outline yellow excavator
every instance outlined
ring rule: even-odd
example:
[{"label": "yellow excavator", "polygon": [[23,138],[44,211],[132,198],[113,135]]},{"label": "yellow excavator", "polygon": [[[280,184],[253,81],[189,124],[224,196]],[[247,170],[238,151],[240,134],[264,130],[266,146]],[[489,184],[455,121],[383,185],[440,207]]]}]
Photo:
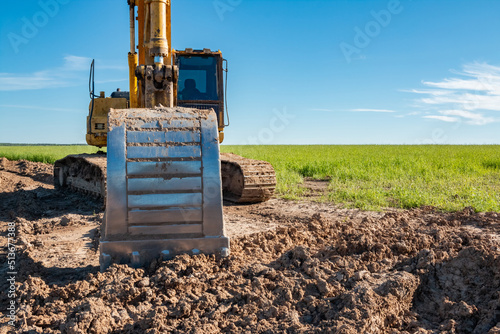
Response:
[{"label": "yellow excavator", "polygon": [[231,154],[220,154],[219,145],[224,139],[225,116],[226,110],[224,71],[227,75],[227,62],[220,52],[208,49],[176,51],[171,46],[171,0],[128,0],[130,15],[129,92],[117,91],[106,97],[104,92],[94,94],[94,61],[91,66],[89,115],[87,119],[87,144],[101,148],[107,146],[107,152],[90,155],[72,155],[57,161],[54,166],[54,181],[56,188],[68,188],[96,195],[105,198],[106,207],[100,240],[100,261],[102,271],[113,263],[128,264],[135,267],[142,266],[158,258],[167,259],[180,253],[229,255],[229,238],[225,236],[222,211],[222,199],[238,203],[252,203],[265,201],[272,197],[276,184],[275,171],[269,163],[245,158]]}]

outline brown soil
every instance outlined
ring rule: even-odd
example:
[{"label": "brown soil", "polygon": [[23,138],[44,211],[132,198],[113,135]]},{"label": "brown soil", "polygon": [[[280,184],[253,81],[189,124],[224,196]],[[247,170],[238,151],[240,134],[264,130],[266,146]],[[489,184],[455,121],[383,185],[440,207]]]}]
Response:
[{"label": "brown soil", "polygon": [[[7,324],[8,318],[2,317],[0,333],[243,333],[500,333],[500,213],[475,213],[468,209],[455,213],[441,213],[431,207],[406,211],[392,210],[380,213],[341,209],[332,205],[309,202],[291,202],[275,199],[265,203],[245,206],[229,205],[224,206],[226,226],[232,242],[230,258],[219,259],[209,256],[180,256],[170,261],[154,263],[147,269],[134,269],[124,266],[113,266],[104,273],[99,273],[97,252],[102,205],[99,201],[77,194],[56,192],[51,185],[52,165],[0,160],[1,277],[7,277],[6,247],[8,222],[16,224],[16,276],[18,319],[15,330]],[[0,300],[4,316],[9,302],[7,281],[2,278]]]},{"label": "brown soil", "polygon": [[328,187],[330,182],[331,181],[327,179],[325,180],[320,180],[309,178],[305,178],[304,182],[302,186],[302,187],[306,189],[305,196],[306,197],[312,200],[319,199],[321,200],[322,198],[327,197],[328,193]]}]

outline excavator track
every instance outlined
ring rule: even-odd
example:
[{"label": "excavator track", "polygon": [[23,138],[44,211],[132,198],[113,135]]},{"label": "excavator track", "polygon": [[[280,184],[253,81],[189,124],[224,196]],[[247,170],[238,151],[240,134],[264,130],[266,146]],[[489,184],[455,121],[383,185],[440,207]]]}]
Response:
[{"label": "excavator track", "polygon": [[221,166],[223,193],[224,199],[235,203],[257,203],[266,201],[273,197],[276,185],[276,179],[275,172],[271,164],[265,161],[255,160],[246,158],[230,153],[221,153]]},{"label": "excavator track", "polygon": [[[221,163],[222,183],[224,200],[236,203],[257,203],[266,201],[273,197],[276,185],[276,179],[275,172],[271,164],[267,162],[245,158],[231,153],[221,153]],[[106,195],[106,165],[107,161],[105,152],[104,153],[90,154],[71,155],[57,161],[54,166],[54,179],[55,187],[59,189],[69,189],[105,199]]]},{"label": "excavator track", "polygon": [[69,189],[104,199],[106,195],[106,167],[107,161],[105,152],[104,153],[71,155],[66,157],[55,162],[54,167],[54,184],[57,189]]},{"label": "excavator track", "polygon": [[[221,153],[221,168],[224,200],[236,203],[257,203],[266,201],[273,197],[276,185],[275,171],[269,162],[250,159],[229,153]],[[54,183],[57,189],[69,189],[105,199],[106,193],[106,165],[107,161],[105,152],[104,153],[90,154],[71,155],[57,161],[54,166]]]}]

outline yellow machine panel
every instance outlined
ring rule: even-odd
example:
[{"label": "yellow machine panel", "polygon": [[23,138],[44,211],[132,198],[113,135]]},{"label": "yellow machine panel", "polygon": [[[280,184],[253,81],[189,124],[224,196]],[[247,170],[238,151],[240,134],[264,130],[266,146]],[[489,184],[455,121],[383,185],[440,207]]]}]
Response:
[{"label": "yellow machine panel", "polygon": [[91,102],[89,108],[90,114],[87,118],[87,131],[86,140],[89,145],[100,147],[105,147],[107,144],[107,135],[108,129],[107,124],[108,114],[111,108],[116,109],[124,109],[128,108],[128,102],[126,98],[98,98]]}]

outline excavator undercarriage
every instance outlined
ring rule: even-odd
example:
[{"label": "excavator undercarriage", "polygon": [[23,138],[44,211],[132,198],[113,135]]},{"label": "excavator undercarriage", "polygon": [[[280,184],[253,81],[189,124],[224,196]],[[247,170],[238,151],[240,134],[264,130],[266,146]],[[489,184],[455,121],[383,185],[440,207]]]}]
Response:
[{"label": "excavator undercarriage", "polygon": [[[220,157],[223,197],[224,201],[244,204],[264,202],[272,198],[276,185],[276,179],[275,172],[271,164],[265,161],[256,160],[243,157],[229,153],[220,153]],[[106,195],[106,167],[107,159],[106,153],[101,152],[96,154],[89,154],[71,155],[59,160],[55,162],[54,174],[55,186],[60,189],[65,188],[91,195],[97,197],[105,199]]]}]

